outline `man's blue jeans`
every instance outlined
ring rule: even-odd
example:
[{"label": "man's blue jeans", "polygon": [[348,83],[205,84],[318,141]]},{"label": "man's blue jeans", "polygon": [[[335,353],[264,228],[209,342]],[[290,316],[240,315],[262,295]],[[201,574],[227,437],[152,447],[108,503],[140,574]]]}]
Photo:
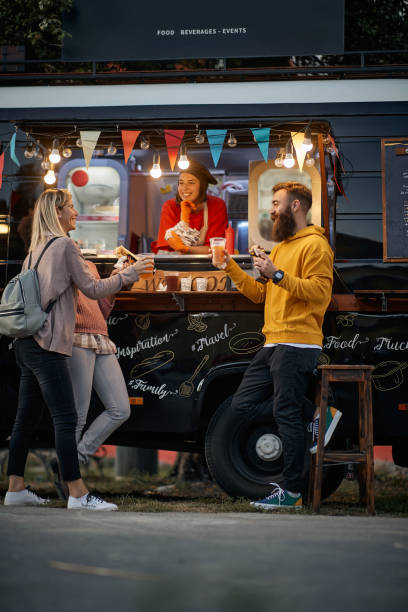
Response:
[{"label": "man's blue jeans", "polygon": [[302,476],[304,460],[304,410],[305,404],[304,395],[317,362],[321,349],[291,347],[281,344],[274,347],[261,349],[254,358],[245,373],[240,385],[233,398],[232,405],[236,412],[243,417],[251,417],[256,414],[257,405],[272,396],[273,400],[273,415],[277,424],[282,441],[284,465],[283,473],[284,477],[284,488],[294,492],[300,492],[303,488],[303,480]]}]

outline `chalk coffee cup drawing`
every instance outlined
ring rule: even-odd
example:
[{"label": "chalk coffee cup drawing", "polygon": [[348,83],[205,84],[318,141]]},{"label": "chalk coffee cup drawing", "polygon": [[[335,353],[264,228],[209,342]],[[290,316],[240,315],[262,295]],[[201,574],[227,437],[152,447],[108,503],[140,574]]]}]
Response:
[{"label": "chalk coffee cup drawing", "polygon": [[395,389],[402,385],[404,381],[404,374],[403,370],[407,368],[408,364],[406,362],[386,361],[378,364],[375,368],[372,375],[373,386],[380,391],[390,391]]},{"label": "chalk coffee cup drawing", "polygon": [[164,277],[164,282],[166,286],[166,290],[169,292],[173,292],[178,290],[179,279],[178,276],[178,272],[167,272]]},{"label": "chalk coffee cup drawing", "polygon": [[192,277],[182,277],[180,280],[180,290],[183,291],[191,291],[192,285]]}]

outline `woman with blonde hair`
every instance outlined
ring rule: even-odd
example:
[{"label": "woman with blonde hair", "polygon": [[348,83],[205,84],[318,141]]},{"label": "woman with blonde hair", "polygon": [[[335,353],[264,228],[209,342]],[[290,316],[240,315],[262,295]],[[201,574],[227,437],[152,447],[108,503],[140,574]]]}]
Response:
[{"label": "woman with blonde hair", "polygon": [[15,340],[16,360],[21,369],[21,374],[17,414],[10,441],[8,469],[9,487],[4,500],[4,505],[44,505],[46,501],[24,485],[24,471],[33,430],[38,419],[42,399],[48,407],[54,424],[56,450],[63,478],[69,489],[68,509],[107,510],[116,510],[117,506],[91,494],[81,478],[75,439],[76,411],[69,366],[75,326],[77,287],[86,296],[95,300],[111,295],[137,280],[140,274],[151,265],[151,260],[145,257],[115,275],[105,279],[98,279],[93,276],[77,246],[66,234],[75,229],[77,213],[73,205],[70,192],[59,189],[48,189],[37,200],[34,212],[31,242],[28,256],[22,265],[24,270],[41,259],[37,270],[43,311],[52,305],[43,327],[33,336]]}]

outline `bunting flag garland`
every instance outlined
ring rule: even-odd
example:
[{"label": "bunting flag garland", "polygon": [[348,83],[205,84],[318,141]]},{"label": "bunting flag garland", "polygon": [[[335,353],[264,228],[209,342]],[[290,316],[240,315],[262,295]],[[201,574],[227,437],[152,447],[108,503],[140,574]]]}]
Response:
[{"label": "bunting flag garland", "polygon": [[270,128],[251,128],[252,133],[256,142],[257,142],[259,148],[266,163],[268,160],[269,144],[270,132]]},{"label": "bunting flag garland", "polygon": [[300,132],[291,132],[292,141],[296,152],[296,155],[300,172],[304,171],[303,170],[303,166],[307,151],[302,147],[302,145],[304,138],[304,133]]},{"label": "bunting flag garland", "polygon": [[138,137],[142,130],[121,130],[122,140],[124,152],[124,160],[126,164],[133,149],[136,141]]},{"label": "bunting flag garland", "polygon": [[214,164],[216,168],[222,151],[223,145],[227,131],[226,129],[213,129],[211,130],[206,130],[207,137]]},{"label": "bunting flag garland", "polygon": [[21,165],[17,157],[15,152],[16,132],[15,132],[11,138],[10,143],[10,156],[14,163],[19,167],[21,167]]},{"label": "bunting flag garland", "polygon": [[0,154],[0,190],[2,186],[2,177],[4,165],[4,152]]},{"label": "bunting flag garland", "polygon": [[99,131],[80,131],[80,135],[82,143],[82,147],[86,166],[87,171],[88,170],[93,153],[94,150],[101,132]]},{"label": "bunting flag garland", "polygon": [[185,130],[164,130],[165,137],[170,165],[172,171],[174,170],[175,162],[176,161],[179,149],[184,136]]}]

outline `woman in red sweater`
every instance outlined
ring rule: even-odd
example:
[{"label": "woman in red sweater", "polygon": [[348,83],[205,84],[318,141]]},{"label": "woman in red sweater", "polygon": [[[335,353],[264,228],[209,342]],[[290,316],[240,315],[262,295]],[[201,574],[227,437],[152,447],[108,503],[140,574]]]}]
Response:
[{"label": "woman in red sweater", "polygon": [[207,194],[208,184],[216,184],[216,180],[204,165],[195,161],[191,161],[187,171],[180,173],[177,194],[175,198],[165,202],[162,209],[159,231],[157,241],[152,244],[152,249],[156,252],[160,250],[175,251],[186,254],[208,254],[210,237],[224,236],[228,223],[226,207],[222,199]]}]

